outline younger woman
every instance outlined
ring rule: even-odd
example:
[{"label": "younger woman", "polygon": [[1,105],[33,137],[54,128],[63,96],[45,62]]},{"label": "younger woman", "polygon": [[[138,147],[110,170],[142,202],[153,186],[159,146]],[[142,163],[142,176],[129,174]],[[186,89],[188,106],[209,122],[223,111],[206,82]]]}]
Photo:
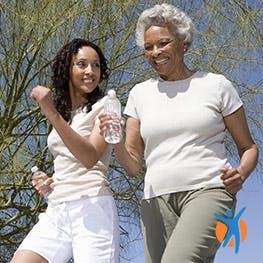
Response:
[{"label": "younger woman", "polygon": [[107,177],[107,169],[109,164],[111,149],[100,134],[98,115],[102,112],[104,99],[98,83],[108,77],[106,60],[100,48],[88,40],[80,39],[74,39],[60,50],[55,58],[52,68],[53,74],[52,78],[54,87],[54,101],[50,89],[40,86],[34,88],[31,94],[31,98],[38,103],[43,113],[52,124],[53,129],[48,138],[48,146],[54,157],[54,170],[52,187],[53,191],[49,194],[47,211],[40,215],[39,221],[33,228],[17,250],[11,262],[16,263],[66,263],[72,256],[75,263],[85,263],[89,262],[104,263],[118,263],[119,243],[119,229],[116,208]]}]

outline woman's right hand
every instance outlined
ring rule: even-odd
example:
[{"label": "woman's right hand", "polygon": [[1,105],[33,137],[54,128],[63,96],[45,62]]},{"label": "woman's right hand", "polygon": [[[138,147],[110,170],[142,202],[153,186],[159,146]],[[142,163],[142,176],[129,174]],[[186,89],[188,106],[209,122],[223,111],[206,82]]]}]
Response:
[{"label": "woman's right hand", "polygon": [[42,112],[48,119],[55,114],[57,114],[57,111],[54,104],[52,97],[52,93],[50,89],[46,87],[39,85],[32,89],[30,96],[32,100],[37,102],[38,103],[40,107]]},{"label": "woman's right hand", "polygon": [[112,121],[112,119],[111,115],[107,114],[102,114],[98,116],[98,117],[100,121],[100,126],[99,124],[100,131],[100,135],[102,135],[103,136],[108,126],[109,126]]},{"label": "woman's right hand", "polygon": [[[100,126],[99,124],[100,131],[100,135],[102,135],[103,136],[105,132],[108,127],[113,121],[113,119],[111,115],[110,114],[106,114],[104,113],[98,116],[98,117],[100,121]],[[124,117],[120,119],[120,124],[122,128],[124,127],[125,123]]]},{"label": "woman's right hand", "polygon": [[45,174],[46,173],[42,172],[38,175],[35,175],[32,179],[32,184],[35,190],[41,195],[46,195],[52,192],[52,187],[50,186],[53,181],[53,179]]}]

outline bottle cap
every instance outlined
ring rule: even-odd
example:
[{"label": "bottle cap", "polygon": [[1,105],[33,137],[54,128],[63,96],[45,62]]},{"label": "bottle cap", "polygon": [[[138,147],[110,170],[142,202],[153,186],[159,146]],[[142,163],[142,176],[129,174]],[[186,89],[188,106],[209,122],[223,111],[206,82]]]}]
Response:
[{"label": "bottle cap", "polygon": [[116,95],[116,94],[115,90],[111,89],[108,91],[108,96],[111,97],[115,97]]},{"label": "bottle cap", "polygon": [[39,170],[37,166],[33,166],[31,169],[31,172],[34,173],[38,171]]}]

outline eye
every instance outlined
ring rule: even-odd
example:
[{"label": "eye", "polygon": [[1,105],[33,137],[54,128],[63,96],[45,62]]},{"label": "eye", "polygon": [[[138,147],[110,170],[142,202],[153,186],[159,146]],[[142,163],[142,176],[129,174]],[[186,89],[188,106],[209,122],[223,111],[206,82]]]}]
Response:
[{"label": "eye", "polygon": [[87,66],[86,65],[83,61],[79,61],[78,63],[77,61],[77,66],[82,69],[83,69]]},{"label": "eye", "polygon": [[95,62],[91,64],[92,69],[95,71],[96,70],[100,70],[101,67],[99,62],[97,62],[99,63]]},{"label": "eye", "polygon": [[147,51],[151,51],[153,48],[153,46],[151,45],[145,45],[144,50]]},{"label": "eye", "polygon": [[172,40],[163,40],[159,42],[159,47],[164,47],[168,45],[168,44],[172,42]]}]

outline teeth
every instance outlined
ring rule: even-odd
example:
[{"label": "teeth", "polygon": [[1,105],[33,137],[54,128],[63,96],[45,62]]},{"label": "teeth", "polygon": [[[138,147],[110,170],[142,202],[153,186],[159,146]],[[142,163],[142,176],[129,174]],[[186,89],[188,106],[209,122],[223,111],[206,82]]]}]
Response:
[{"label": "teeth", "polygon": [[91,83],[94,82],[90,79],[84,79],[84,83]]},{"label": "teeth", "polygon": [[155,60],[155,63],[158,64],[162,64],[167,63],[165,62],[169,59],[167,58],[159,60]]}]

